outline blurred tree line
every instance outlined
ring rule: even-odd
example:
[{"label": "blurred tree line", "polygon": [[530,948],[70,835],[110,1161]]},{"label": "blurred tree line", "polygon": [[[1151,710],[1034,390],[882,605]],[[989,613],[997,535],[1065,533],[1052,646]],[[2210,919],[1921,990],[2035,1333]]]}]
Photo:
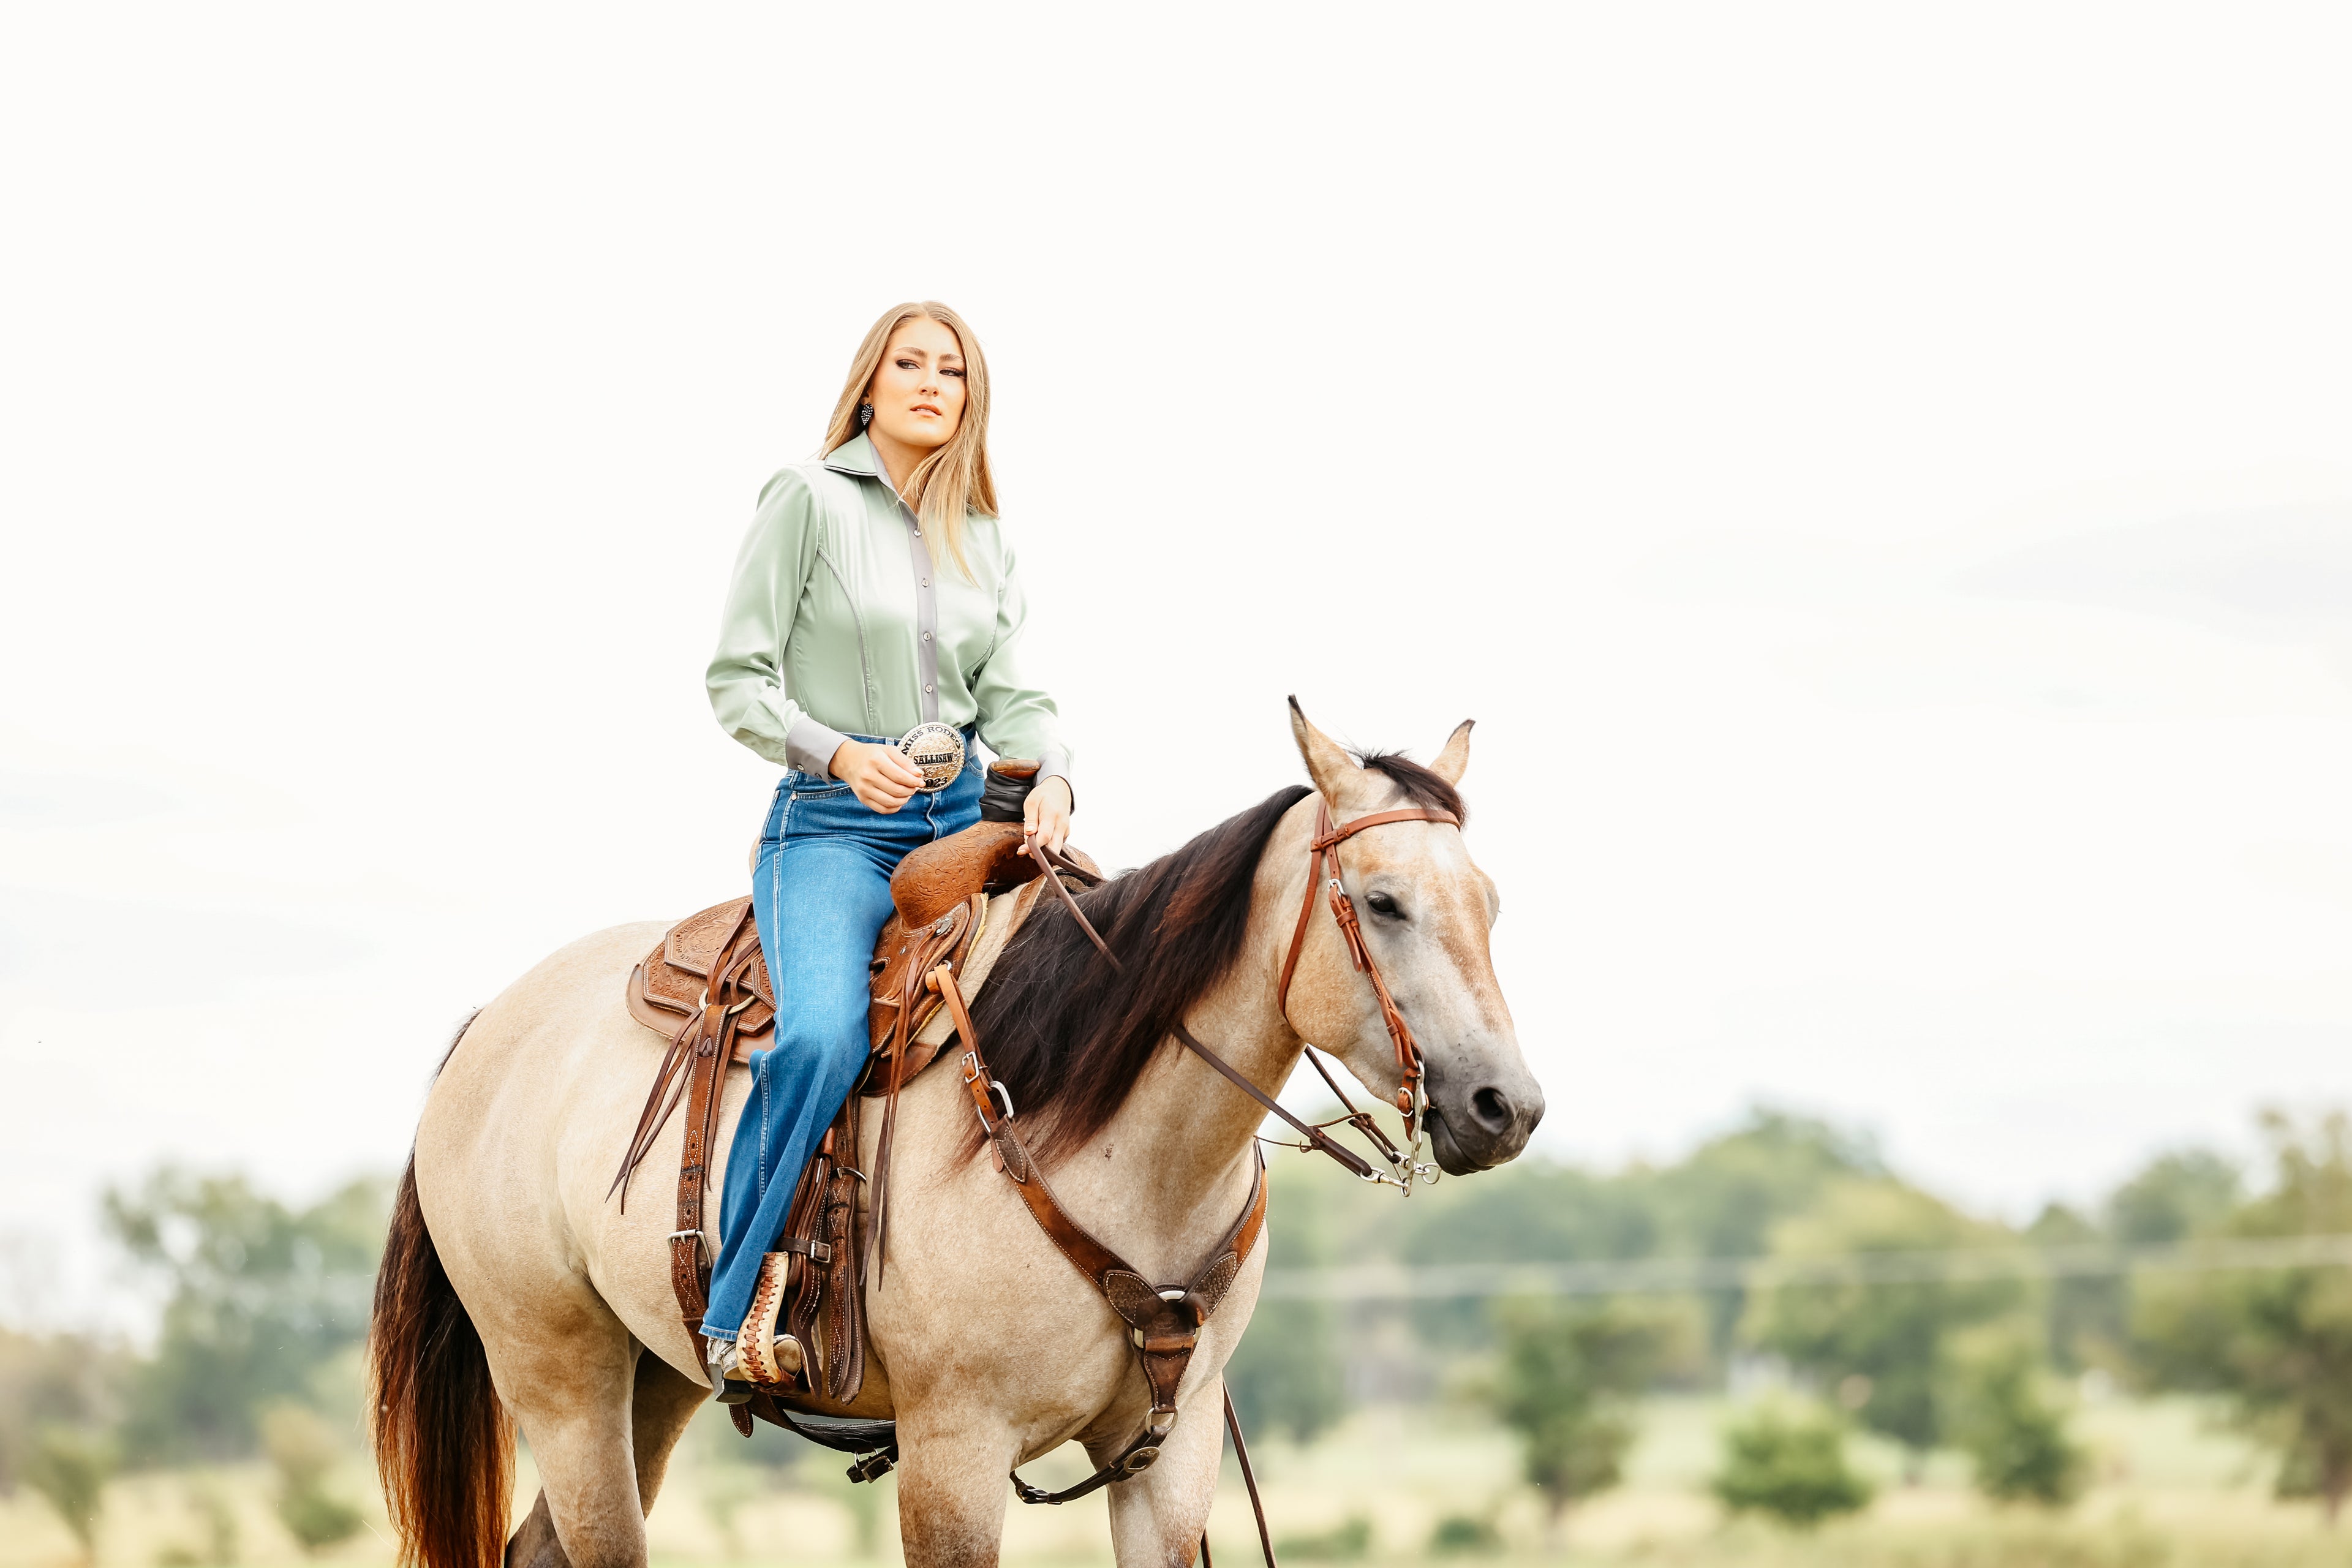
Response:
[{"label": "blurred tree line", "polygon": [[[2352,1268],[2147,1268],[2085,1278],[1854,1278],[1858,1255],[2163,1245],[2352,1232],[2352,1133],[2344,1119],[2263,1121],[2271,1157],[2256,1181],[2206,1150],[2166,1152],[2085,1211],[2053,1205],[2020,1229],[1969,1215],[1892,1173],[1868,1139],[1814,1120],[1764,1110],[1674,1163],[1600,1173],[1533,1159],[1399,1199],[1303,1156],[1275,1161],[1270,1262],[1276,1268],[1706,1258],[1769,1258],[1746,1287],[1543,1300],[1262,1300],[1228,1378],[1248,1428],[1310,1441],[1363,1400],[1467,1395],[1521,1436],[1525,1474],[1555,1515],[1618,1479],[1650,1391],[1721,1387],[1774,1368],[1786,1389],[1727,1430],[1717,1492],[1727,1505],[1804,1521],[1863,1504],[1870,1489],[1843,1468],[1838,1435],[1858,1426],[1895,1442],[1917,1463],[1937,1448],[1961,1449],[1990,1495],[2058,1506],[2081,1489],[2086,1466],[2068,1426],[2076,1381],[2092,1371],[2122,1389],[2209,1395],[2277,1454],[2280,1491],[2319,1498],[2332,1515],[2352,1487]],[[0,1328],[0,1493],[34,1489],[89,1542],[108,1476],[124,1467],[207,1465],[267,1455],[279,1472],[278,1517],[294,1539],[316,1549],[357,1526],[333,1479],[359,1431],[359,1360],[387,1204],[383,1182],[356,1181],[308,1206],[281,1202],[236,1177],[168,1168],[104,1198],[107,1234],[155,1293],[158,1332],[144,1353],[89,1334]],[[1489,1525],[1454,1521],[1465,1540]]]},{"label": "blurred tree line", "polygon": [[[290,1206],[233,1175],[203,1175],[167,1165],[135,1187],[109,1191],[101,1205],[105,1231],[161,1303],[154,1348],[139,1355],[113,1339],[81,1332],[30,1333],[0,1324],[0,1496],[26,1486],[46,1498],[89,1552],[94,1551],[107,1479],[117,1468],[218,1463],[266,1454],[278,1470],[278,1515],[290,1535],[308,1551],[336,1543],[360,1529],[360,1514],[328,1484],[359,1426],[360,1356],[388,1210],[389,1186],[380,1180],[353,1181],[310,1206]],[[227,1561],[237,1552],[233,1531],[216,1531],[194,1561]]]},{"label": "blurred tree line", "polygon": [[1612,1483],[1635,1432],[1638,1395],[1663,1387],[1723,1386],[1738,1368],[1780,1368],[1795,1395],[1726,1436],[1725,1501],[1742,1508],[1786,1485],[1792,1518],[1860,1505],[1868,1489],[1821,1459],[1822,1433],[1854,1425],[1900,1445],[1911,1476],[1940,1447],[1966,1452],[1982,1489],[2001,1500],[2063,1506],[2085,1484],[2087,1458],[2067,1430],[2075,1382],[2087,1371],[2128,1392],[2207,1394],[2278,1455],[2281,1494],[2319,1498],[2331,1518],[2352,1488],[2352,1268],[2144,1268],[2098,1276],[1864,1279],[1837,1266],[1860,1255],[1970,1252],[2155,1247],[2233,1238],[2352,1234],[2352,1134],[2341,1115],[2308,1123],[2265,1116],[2270,1171],[2252,1188],[2238,1165],[2209,1150],[2161,1153],[2085,1213],[2053,1204],[2022,1229],[1971,1216],[1890,1172],[1870,1139],[1821,1121],[1767,1109],[1669,1166],[1635,1165],[1608,1175],[1536,1159],[1440,1185],[1404,1203],[1306,1158],[1277,1162],[1272,1267],[1390,1261],[1410,1266],[1757,1258],[1791,1266],[1778,1283],[1769,1263],[1747,1288],[1535,1302],[1468,1299],[1390,1303],[1265,1301],[1228,1374],[1250,1426],[1309,1439],[1360,1401],[1406,1384],[1399,1347],[1468,1369],[1459,1380],[1524,1437],[1527,1478],[1556,1510]]}]

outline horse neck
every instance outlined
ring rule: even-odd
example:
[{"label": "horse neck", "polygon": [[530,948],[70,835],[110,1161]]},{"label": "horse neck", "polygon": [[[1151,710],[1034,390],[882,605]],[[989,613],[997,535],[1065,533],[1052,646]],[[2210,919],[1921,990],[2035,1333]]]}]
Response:
[{"label": "horse neck", "polygon": [[[1219,1229],[1231,1221],[1238,1191],[1245,1191],[1255,1138],[1265,1116],[1263,1108],[1171,1036],[1157,1053],[1089,1153],[1107,1150],[1145,1197],[1171,1215],[1217,1214]],[[1244,946],[1229,974],[1186,1012],[1184,1020],[1195,1037],[1271,1096],[1277,1094],[1299,1062],[1304,1042],[1284,1017],[1276,994],[1281,965],[1307,880],[1307,846],[1312,833],[1313,795],[1284,817],[1261,854]]]}]

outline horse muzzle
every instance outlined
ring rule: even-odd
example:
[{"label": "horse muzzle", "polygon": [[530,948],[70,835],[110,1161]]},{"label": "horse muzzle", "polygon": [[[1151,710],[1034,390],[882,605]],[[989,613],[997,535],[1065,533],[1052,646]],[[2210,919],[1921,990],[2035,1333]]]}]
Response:
[{"label": "horse muzzle", "polygon": [[1433,1071],[1428,1120],[1432,1149],[1440,1169],[1455,1176],[1503,1164],[1521,1153],[1544,1113],[1545,1102],[1540,1088],[1528,1074],[1494,1075],[1470,1081],[1466,1092],[1458,1092],[1456,1083],[1439,1079]]}]

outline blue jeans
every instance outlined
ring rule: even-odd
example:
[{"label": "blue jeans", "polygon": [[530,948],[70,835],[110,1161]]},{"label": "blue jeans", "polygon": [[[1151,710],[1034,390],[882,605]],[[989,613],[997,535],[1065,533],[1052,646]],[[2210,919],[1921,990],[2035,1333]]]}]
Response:
[{"label": "blue jeans", "polygon": [[781,1235],[799,1174],[855,1084],[869,1052],[870,960],[881,930],[893,910],[887,879],[907,853],[977,823],[983,770],[974,759],[954,783],[937,794],[918,794],[892,816],[874,812],[832,778],[794,771],[779,782],[768,816],[754,871],[753,913],[779,1007],[772,1047],[751,1056],[753,1084],[731,1145],[720,1207],[720,1249],[715,1261],[704,1332],[733,1339],[751,1301],[762,1256]]}]

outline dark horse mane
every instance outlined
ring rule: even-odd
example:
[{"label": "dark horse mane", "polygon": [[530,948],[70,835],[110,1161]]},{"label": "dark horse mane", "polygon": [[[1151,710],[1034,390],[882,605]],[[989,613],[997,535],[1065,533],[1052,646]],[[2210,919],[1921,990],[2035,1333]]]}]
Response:
[{"label": "dark horse mane", "polygon": [[[1123,966],[1113,971],[1056,899],[1043,899],[998,961],[971,1011],[992,1075],[1005,1085],[1039,1159],[1049,1164],[1088,1142],[1115,1117],[1151,1058],[1189,1008],[1223,979],[1240,954],[1248,922],[1255,876],[1266,843],[1285,813],[1312,791],[1292,784],[1198,836],[1176,850],[1078,896],[1078,903]],[[1368,753],[1360,762],[1387,777],[1413,804],[1465,816],[1460,795],[1443,776],[1397,753]],[[964,1139],[967,1156],[982,1144],[976,1120]]]}]

